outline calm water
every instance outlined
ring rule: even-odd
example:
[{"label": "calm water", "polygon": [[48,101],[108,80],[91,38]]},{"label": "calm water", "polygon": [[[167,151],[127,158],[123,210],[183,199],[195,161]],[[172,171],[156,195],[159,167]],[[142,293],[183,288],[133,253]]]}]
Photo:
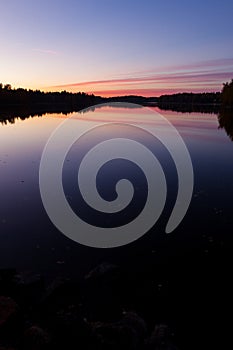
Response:
[{"label": "calm water", "polygon": [[[134,131],[133,138],[143,143],[155,153],[163,166],[168,185],[168,196],[166,206],[159,220],[150,232],[138,240],[126,246],[107,250],[85,247],[67,238],[55,228],[49,219],[42,204],[39,188],[39,166],[43,149],[52,131],[68,117],[61,114],[51,114],[22,120],[18,119],[13,123],[0,124],[0,268],[12,267],[22,270],[37,272],[50,275],[56,274],[73,275],[83,274],[99,262],[107,260],[121,264],[132,265],[138,268],[155,264],[172,263],[178,259],[190,257],[194,260],[201,258],[216,260],[221,256],[227,257],[229,244],[231,240],[233,223],[232,210],[233,186],[233,143],[223,129],[219,129],[217,116],[213,114],[181,113],[158,110],[177,128],[184,140],[190,153],[193,164],[195,180],[193,198],[186,217],[173,233],[167,235],[163,232],[177,192],[177,177],[171,157],[163,146],[145,133]],[[98,180],[101,195],[108,200],[115,199],[114,185],[121,177],[126,177],[135,184],[135,198],[122,217],[120,214],[97,215],[84,203],[79,214],[86,220],[91,217],[93,222],[108,227],[125,223],[141,211],[146,199],[146,182],[142,172],[131,162],[117,160],[101,169]],[[115,135],[119,137],[131,132],[122,126],[104,127],[93,137],[89,135],[73,145],[64,163],[63,182],[68,201],[75,211],[80,207],[81,197],[76,185],[77,169],[80,160],[88,150],[101,140],[108,139]],[[83,114],[75,114],[75,127],[80,128],[84,120],[94,124],[96,120],[122,123],[137,119],[138,124],[155,123],[145,112],[145,118],[141,118],[142,109],[129,109],[102,107]],[[140,119],[136,118],[140,111]]]}]

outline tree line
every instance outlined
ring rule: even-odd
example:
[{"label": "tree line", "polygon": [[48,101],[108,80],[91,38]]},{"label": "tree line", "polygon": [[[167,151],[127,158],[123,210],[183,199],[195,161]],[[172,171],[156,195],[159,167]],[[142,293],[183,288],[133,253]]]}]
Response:
[{"label": "tree line", "polygon": [[221,95],[220,91],[215,93],[180,93],[169,95],[164,95],[160,96],[158,100],[158,104],[176,104],[180,105],[184,104],[189,105],[198,105],[217,104],[217,105],[221,103]]},{"label": "tree line", "polygon": [[169,95],[163,95],[158,98],[158,105],[164,106],[166,109],[166,106],[169,107],[169,105],[177,105],[180,110],[188,108],[191,106],[195,107],[193,109],[203,106],[204,107],[205,105],[208,110],[208,105],[217,108],[217,106],[224,107],[233,107],[233,78],[230,83],[224,83],[221,92],[201,93],[180,93]]},{"label": "tree line", "polygon": [[14,107],[20,105],[26,107],[35,107],[35,105],[48,105],[56,107],[61,106],[74,110],[84,108],[102,102],[103,98],[96,96],[92,94],[87,94],[83,92],[71,93],[66,91],[56,92],[46,92],[38,90],[25,89],[21,88],[13,89],[9,83],[4,85],[0,83],[0,107],[10,106],[14,108]]},{"label": "tree line", "polygon": [[10,84],[0,84],[0,109],[7,106],[13,108],[19,106],[23,106],[29,108],[34,108],[40,106],[45,108],[49,108],[53,111],[58,111],[59,108],[67,111],[74,111],[100,103],[107,102],[128,102],[146,105],[158,104],[159,107],[169,109],[175,106],[180,111],[185,111],[190,108],[195,109],[205,107],[207,111],[211,108],[229,107],[233,107],[233,80],[224,84],[221,92],[205,93],[180,93],[169,95],[163,95],[159,97],[148,97],[129,95],[131,96],[122,96],[106,98],[92,94],[87,94],[83,92],[72,93],[67,91],[55,92],[46,92],[38,90],[25,89],[21,88],[13,89]]},{"label": "tree line", "polygon": [[183,93],[171,95],[163,95],[158,98],[150,97],[148,98],[140,96],[126,96],[120,97],[104,98],[79,92],[77,93],[70,93],[65,91],[59,92],[45,92],[38,90],[12,89],[10,84],[0,84],[0,123],[7,124],[7,122],[13,123],[19,118],[23,120],[30,117],[37,116],[41,116],[46,113],[60,113],[65,114],[82,110],[85,114],[85,108],[88,107],[95,109],[94,105],[105,102],[129,102],[144,105],[157,105],[162,109],[167,109],[182,112],[191,112],[214,113],[218,115],[219,127],[224,128],[233,142],[233,80],[229,83],[223,84],[222,92],[212,93],[201,93],[197,94],[189,93]]},{"label": "tree line", "polygon": [[223,84],[223,87],[221,95],[222,103],[225,106],[233,106],[233,78],[229,84],[228,82]]}]

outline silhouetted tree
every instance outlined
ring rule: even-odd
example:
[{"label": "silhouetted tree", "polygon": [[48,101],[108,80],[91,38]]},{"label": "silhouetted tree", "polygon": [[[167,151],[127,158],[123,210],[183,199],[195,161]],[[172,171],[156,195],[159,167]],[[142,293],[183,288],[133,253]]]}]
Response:
[{"label": "silhouetted tree", "polygon": [[5,108],[10,106],[16,108],[16,106],[23,106],[25,110],[25,108],[32,110],[37,109],[37,110],[41,109],[45,110],[45,106],[48,111],[53,110],[57,111],[62,110],[76,111],[86,107],[100,103],[106,100],[99,96],[89,95],[85,93],[71,93],[66,91],[58,92],[45,92],[38,90],[29,90],[21,88],[16,89],[12,89],[11,84],[0,84],[0,105],[1,109]]},{"label": "silhouetted tree", "polygon": [[[156,104],[163,109],[169,109],[184,112],[190,112],[194,111],[212,113],[210,112],[218,113],[220,109],[220,105],[227,106],[233,106],[233,80],[229,83],[224,84],[222,92],[210,93],[181,93],[170,95],[163,95],[159,97],[147,97],[131,95],[105,98],[91,94],[87,94],[83,92],[71,93],[66,91],[56,92],[46,92],[38,90],[29,90],[21,88],[13,89],[10,84],[0,84],[0,107],[2,111],[11,110],[10,117],[15,116],[15,111],[23,112],[26,116],[49,112],[54,113],[60,112],[65,113],[76,111],[105,102],[129,102],[139,104],[144,106],[147,105],[151,106]],[[6,115],[4,112],[2,115]]]},{"label": "silhouetted tree", "polygon": [[224,106],[233,106],[233,78],[230,83],[226,82],[228,83],[223,84],[222,94],[221,96],[222,102]]},{"label": "silhouetted tree", "polygon": [[5,90],[11,90],[12,86],[11,88],[11,84],[5,84],[4,87]]},{"label": "silhouetted tree", "polygon": [[169,95],[163,95],[159,97],[158,102],[159,105],[170,105],[174,104],[181,105],[188,104],[189,106],[194,105],[201,105],[216,104],[220,104],[220,99],[221,93],[219,92],[215,92],[217,93],[181,93]]},{"label": "silhouetted tree", "polygon": [[233,110],[228,108],[223,108],[225,109],[222,109],[218,116],[219,125],[219,129],[220,128],[226,129],[225,130],[227,134],[233,142]]}]

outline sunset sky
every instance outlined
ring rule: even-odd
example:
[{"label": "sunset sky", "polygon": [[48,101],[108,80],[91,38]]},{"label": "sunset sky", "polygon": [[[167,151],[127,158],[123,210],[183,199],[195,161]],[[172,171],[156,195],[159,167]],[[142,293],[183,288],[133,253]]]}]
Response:
[{"label": "sunset sky", "polygon": [[233,2],[228,0],[184,0],[82,0],[6,0],[0,0],[0,83],[9,83],[14,87],[19,87],[57,91],[81,91],[106,96],[130,94],[138,94],[146,96],[158,96],[165,93],[183,92],[220,91],[223,82],[233,79]]}]

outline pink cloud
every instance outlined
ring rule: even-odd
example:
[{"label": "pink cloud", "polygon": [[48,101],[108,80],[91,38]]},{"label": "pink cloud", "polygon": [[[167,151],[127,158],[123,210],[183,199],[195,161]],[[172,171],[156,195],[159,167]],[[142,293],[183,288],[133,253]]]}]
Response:
[{"label": "pink cloud", "polygon": [[57,55],[59,53],[56,51],[52,50],[38,49],[34,48],[36,49],[33,49],[32,51],[41,53],[53,55]]},{"label": "pink cloud", "polygon": [[167,70],[150,71],[138,73],[136,76],[130,77],[98,80],[53,86],[49,89],[58,90],[65,89],[71,91],[83,91],[100,95],[107,96],[131,94],[140,94],[146,96],[157,96],[161,94],[187,91],[188,92],[215,91],[220,91],[223,82],[230,80],[233,76],[233,59],[229,58],[229,59],[214,60],[199,62],[195,64],[189,64],[181,66],[168,67]]},{"label": "pink cloud", "polygon": [[[214,68],[218,70],[222,68],[227,69],[231,68],[229,69],[233,70],[233,58],[221,58],[223,59],[218,59],[201,61],[187,64],[170,66],[162,66],[158,68],[154,69],[139,71],[131,73],[131,74],[135,75],[146,74],[153,74],[156,72],[164,72],[181,71],[185,71],[187,70],[194,71],[198,69],[203,69],[207,68],[212,69]],[[120,75],[125,76],[130,75],[128,74],[124,74],[126,73]]]}]

